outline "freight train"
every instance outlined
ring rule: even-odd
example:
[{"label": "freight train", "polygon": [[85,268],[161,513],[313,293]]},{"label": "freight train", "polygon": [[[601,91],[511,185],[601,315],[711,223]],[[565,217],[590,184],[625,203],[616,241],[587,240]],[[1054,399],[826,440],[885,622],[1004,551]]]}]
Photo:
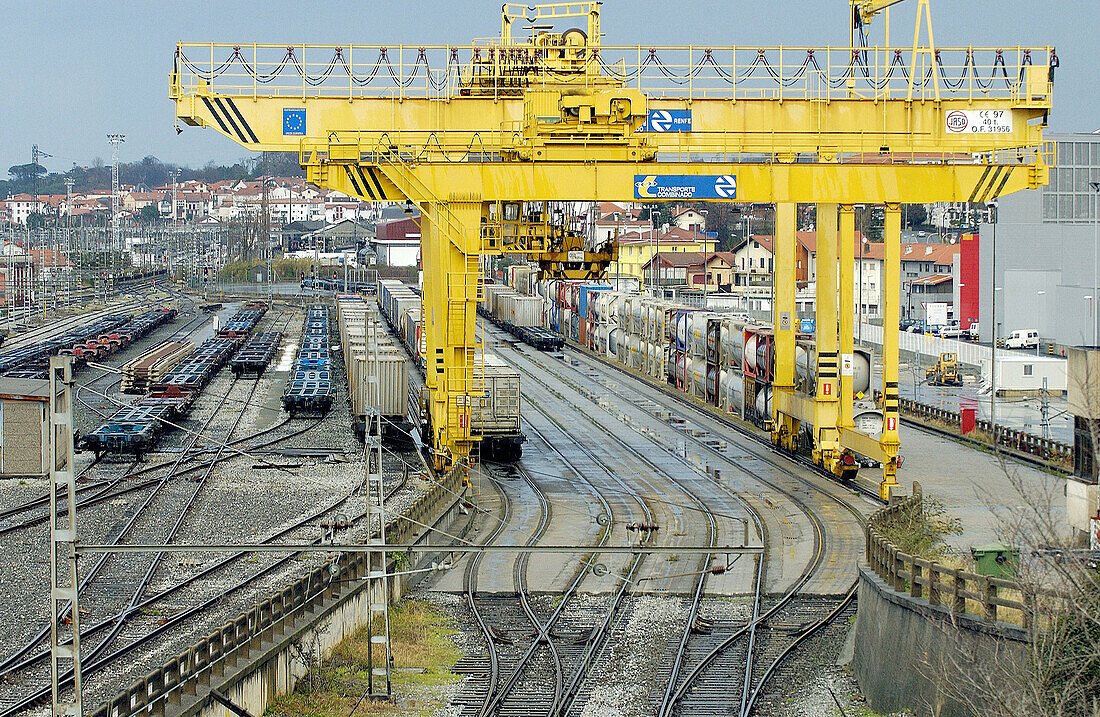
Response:
[{"label": "freight train", "polygon": [[106,316],[72,330],[63,335],[14,350],[0,357],[0,374],[12,378],[45,378],[50,357],[54,355],[72,355],[76,365],[108,356],[144,336],[162,324],[175,318],[177,313],[174,308],[157,308],[142,313],[134,317],[119,315]]},{"label": "freight train", "polygon": [[[521,430],[520,374],[489,351],[483,354],[485,395],[472,402],[470,416],[472,434],[480,436],[479,448],[481,457],[486,460],[511,461],[520,459],[525,438]],[[426,345],[421,316],[421,300],[419,295],[399,280],[379,280],[377,298],[384,319],[416,362],[421,374],[425,372]],[[420,429],[425,443],[431,443],[431,432],[426,409],[427,402],[421,399],[419,414]]]},{"label": "freight train", "polygon": [[330,331],[328,309],[325,305],[311,305],[308,310],[300,346],[293,363],[290,376],[287,380],[282,398],[283,407],[291,417],[302,415],[324,415],[331,408],[334,392],[329,336]]},{"label": "freight train", "polygon": [[[412,443],[414,427],[409,418],[409,374],[406,356],[378,317],[376,304],[366,302],[361,296],[337,296],[337,312],[341,346],[349,383],[349,404],[355,432],[361,439],[365,436],[368,422],[376,415],[380,415],[382,435],[387,442],[398,444]],[[371,378],[377,376],[377,383],[372,383]],[[373,435],[376,429],[372,424],[370,430]],[[419,307],[414,312],[419,316]]]},{"label": "freight train", "polygon": [[[497,324],[505,320],[510,300],[498,301],[510,291],[529,291],[532,295],[524,298],[541,301],[541,323],[572,345],[582,347],[655,380],[663,382],[700,401],[762,427],[770,426],[772,383],[774,379],[775,353],[774,330],[769,324],[752,320],[748,315],[725,311],[704,310],[650,296],[617,291],[605,284],[550,280],[532,284],[528,272],[509,272],[516,286],[486,285],[486,310]],[[883,414],[869,397],[872,359],[871,352],[857,348],[853,357],[854,428],[874,438],[882,432]],[[816,349],[813,334],[797,334],[795,351],[796,389],[810,396],[816,389]],[[803,424],[805,445],[812,427]]]},{"label": "freight train", "polygon": [[201,391],[239,348],[266,310],[264,304],[251,304],[233,316],[227,324],[234,324],[232,335],[211,337],[149,387],[147,393],[132,404],[121,408],[94,431],[81,440],[83,447],[95,452],[97,458],[105,453],[131,453],[138,457],[152,449],[167,425],[188,413]]},{"label": "freight train", "polygon": [[[538,296],[529,296],[521,294],[511,287],[500,284],[485,283],[483,299],[478,306],[478,314],[528,344],[540,350],[547,351],[560,350],[564,345],[564,337],[543,326],[543,302]],[[526,286],[528,274],[510,271],[510,275],[519,285]],[[521,268],[513,266],[510,270]]]}]

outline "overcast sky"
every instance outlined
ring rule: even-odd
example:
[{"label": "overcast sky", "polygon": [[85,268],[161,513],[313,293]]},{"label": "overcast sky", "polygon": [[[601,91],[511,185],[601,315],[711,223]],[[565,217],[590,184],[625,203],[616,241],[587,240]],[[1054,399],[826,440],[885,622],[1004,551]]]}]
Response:
[{"label": "overcast sky", "polygon": [[[4,2],[0,40],[0,174],[13,164],[29,162],[32,143],[55,156],[43,162],[53,172],[111,157],[106,132],[123,132],[127,138],[120,155],[125,162],[152,154],[164,161],[199,167],[211,160],[226,164],[248,153],[213,130],[190,128],[175,136],[173,107],[168,98],[168,79],[176,41],[395,44],[467,44],[471,38],[498,35],[500,2],[482,1],[291,2],[284,0],[129,2],[54,0]],[[1094,69],[1100,56],[1100,0],[932,0],[935,41],[940,46],[1056,45],[1060,58],[1051,128],[1056,131],[1093,131],[1100,127],[1100,94]],[[602,24],[606,44],[807,45],[847,45],[847,0],[770,0],[711,2],[680,0],[610,0],[603,5]],[[891,11],[892,45],[910,43],[917,0],[908,0]],[[875,25],[872,36],[881,41],[882,24]]]}]

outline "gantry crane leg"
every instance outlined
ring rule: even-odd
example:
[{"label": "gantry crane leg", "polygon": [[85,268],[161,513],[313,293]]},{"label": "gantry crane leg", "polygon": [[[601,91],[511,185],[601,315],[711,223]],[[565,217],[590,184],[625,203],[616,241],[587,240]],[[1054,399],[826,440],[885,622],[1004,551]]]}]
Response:
[{"label": "gantry crane leg", "polygon": [[[839,333],[841,368],[840,383],[840,400],[838,426],[849,429],[853,427],[853,408],[854,396],[853,375],[851,369],[854,351],[854,286],[855,239],[854,206],[849,204],[840,206],[838,251],[839,315]],[[821,271],[819,267],[818,274],[820,281]]]},{"label": "gantry crane leg", "polygon": [[772,387],[772,442],[787,450],[796,450],[798,441],[800,422],[787,407],[791,404],[795,389],[796,288],[795,257],[797,244],[796,233],[796,221],[797,205],[793,203],[777,203],[775,215],[775,264],[773,273],[774,289],[773,323],[774,327],[774,373]]},{"label": "gantry crane leg", "polygon": [[426,405],[436,468],[441,470],[466,461],[477,438],[471,431],[471,404],[483,394],[483,377],[475,333],[476,309],[480,294],[480,239],[479,232],[482,204],[478,197],[454,198],[448,202],[427,202],[422,204],[421,241],[424,276],[422,295],[422,318],[427,352],[426,363],[427,396],[423,400]]},{"label": "gantry crane leg", "polygon": [[900,204],[887,204],[885,209],[884,246],[884,276],[882,280],[883,300],[883,314],[882,380],[883,390],[882,406],[884,423],[879,442],[885,457],[883,464],[883,475],[879,488],[880,498],[888,500],[891,492],[897,485],[897,457],[900,445],[898,433],[899,411],[898,388],[899,335],[897,328],[900,320],[900,291],[901,221]]},{"label": "gantry crane leg", "polygon": [[837,292],[838,270],[838,253],[837,248],[838,217],[836,204],[818,204],[817,209],[817,238],[816,357],[816,383],[813,426],[815,439],[813,449],[813,458],[817,464],[837,474],[842,474],[840,436],[837,428],[839,403],[838,370],[839,362],[838,339],[838,299]]}]

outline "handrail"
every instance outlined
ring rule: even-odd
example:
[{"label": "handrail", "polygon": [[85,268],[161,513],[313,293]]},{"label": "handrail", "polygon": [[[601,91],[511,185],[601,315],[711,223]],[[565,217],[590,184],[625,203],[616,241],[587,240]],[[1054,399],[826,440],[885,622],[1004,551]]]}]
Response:
[{"label": "handrail", "polygon": [[[1033,456],[1055,464],[1070,464],[1073,459],[1073,446],[1056,440],[1044,438],[1028,432],[999,424],[995,426],[986,419],[976,419],[974,428],[995,439],[998,445]],[[945,423],[954,428],[961,427],[961,417],[959,412],[926,404],[907,398],[900,398],[899,403],[902,412],[920,419],[939,421]]]},{"label": "handrail", "polygon": [[178,43],[174,73],[182,98],[216,89],[219,93],[252,96],[282,95],[358,97],[373,96],[436,96],[462,87],[493,96],[514,96],[517,89],[571,85],[633,87],[652,97],[808,99],[856,99],[907,98],[912,84],[915,99],[952,99],[983,101],[1005,99],[1024,105],[1049,106],[1057,57],[1053,46],[937,47],[929,61],[926,48],[917,47],[919,76],[909,77],[914,47],[776,46],[605,45],[590,49],[587,58],[566,64],[543,49],[524,45],[387,45]]},{"label": "handrail", "polygon": [[914,483],[913,494],[896,500],[869,517],[866,530],[866,559],[871,569],[892,589],[916,599],[926,600],[929,605],[943,607],[957,615],[971,615],[988,623],[1007,621],[1026,627],[1035,614],[1039,597],[1054,595],[1050,593],[1036,594],[1017,582],[958,569],[903,552],[881,532],[881,526],[892,517],[903,512],[922,509],[923,499],[920,484]]}]

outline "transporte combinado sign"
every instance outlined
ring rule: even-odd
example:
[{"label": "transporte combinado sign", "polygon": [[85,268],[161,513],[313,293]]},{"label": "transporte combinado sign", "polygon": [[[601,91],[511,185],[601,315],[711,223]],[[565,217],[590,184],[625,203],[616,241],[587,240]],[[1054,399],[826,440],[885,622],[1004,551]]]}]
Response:
[{"label": "transporte combinado sign", "polygon": [[736,175],[635,175],[634,180],[635,190],[634,197],[640,199],[736,199]]}]

